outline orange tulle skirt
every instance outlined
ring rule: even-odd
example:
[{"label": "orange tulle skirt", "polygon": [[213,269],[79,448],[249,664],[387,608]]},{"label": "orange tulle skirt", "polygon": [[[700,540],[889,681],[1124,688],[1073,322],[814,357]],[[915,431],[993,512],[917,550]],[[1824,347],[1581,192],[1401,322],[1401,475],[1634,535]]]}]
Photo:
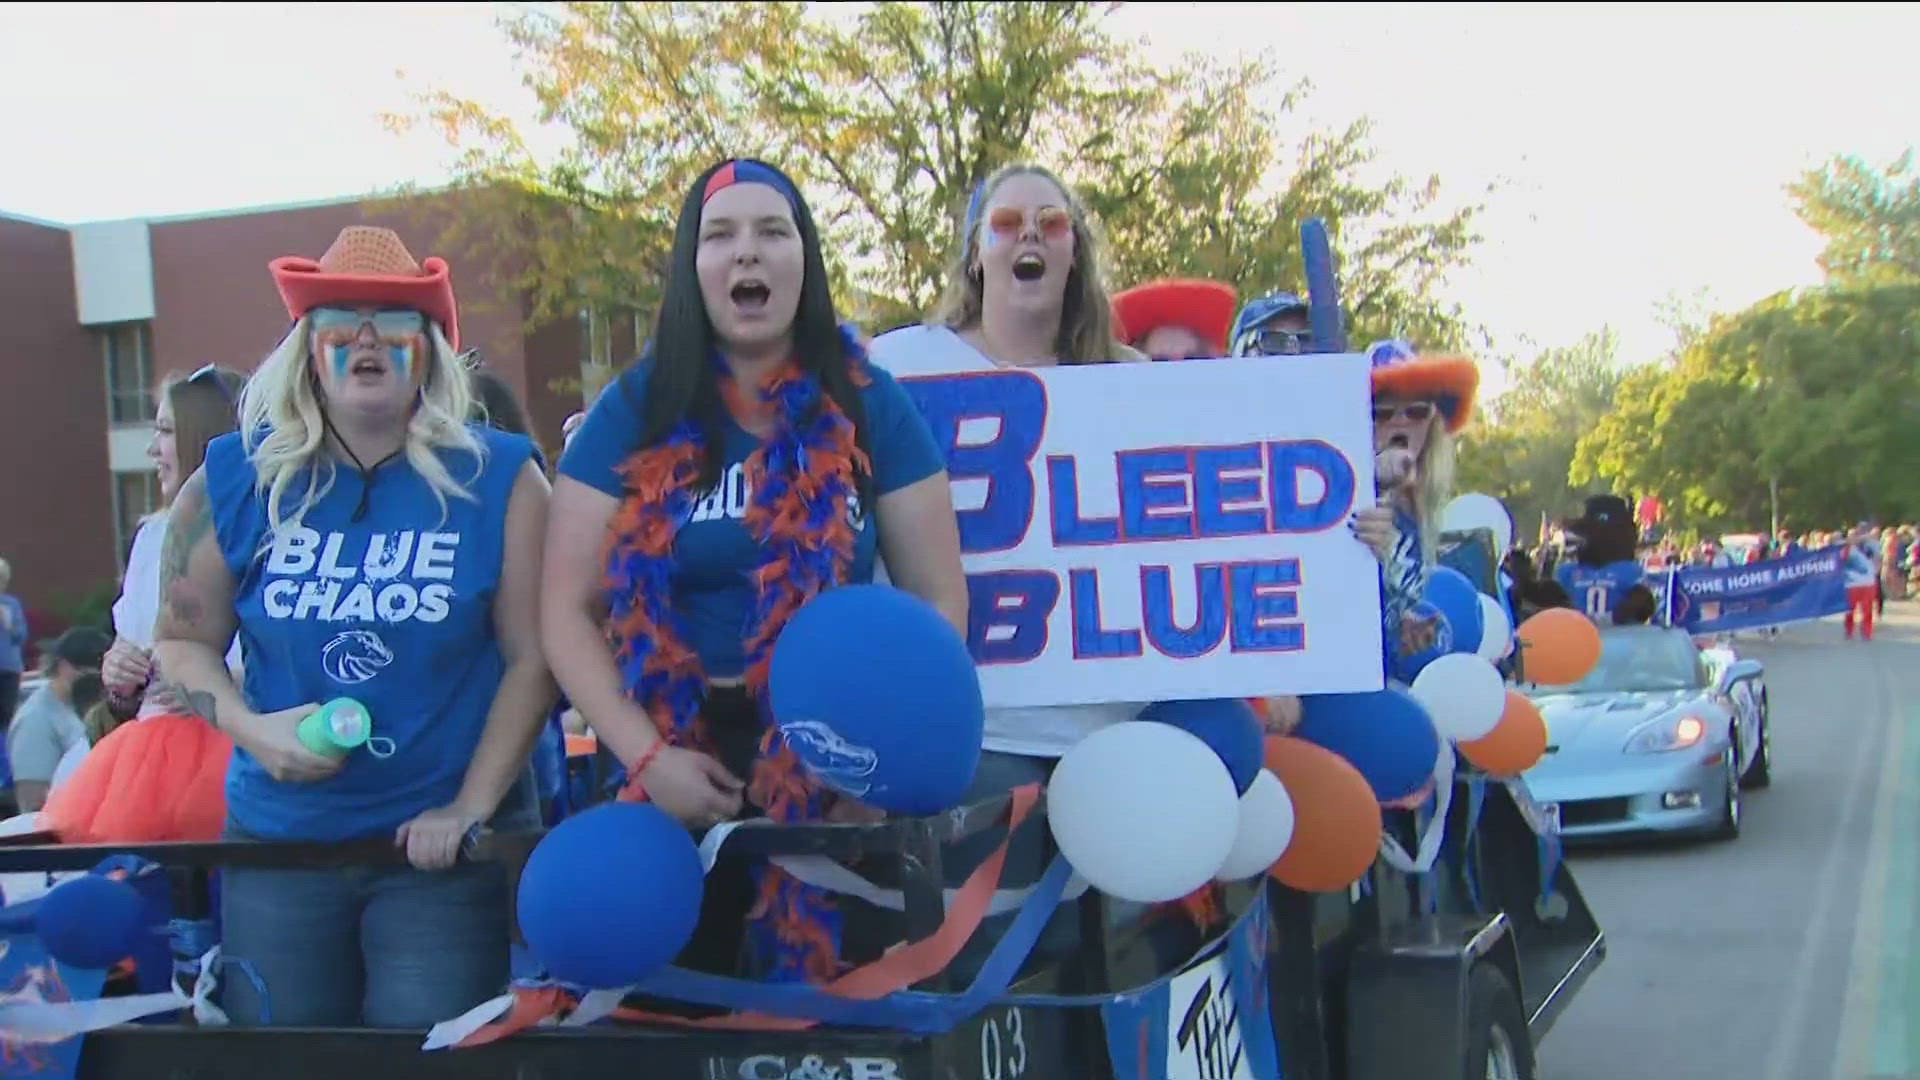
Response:
[{"label": "orange tulle skirt", "polygon": [[119,843],[218,840],[225,823],[224,781],[233,744],[226,736],[198,717],[162,714],[121,724],[90,750],[69,779],[49,796],[40,820],[66,843]]}]

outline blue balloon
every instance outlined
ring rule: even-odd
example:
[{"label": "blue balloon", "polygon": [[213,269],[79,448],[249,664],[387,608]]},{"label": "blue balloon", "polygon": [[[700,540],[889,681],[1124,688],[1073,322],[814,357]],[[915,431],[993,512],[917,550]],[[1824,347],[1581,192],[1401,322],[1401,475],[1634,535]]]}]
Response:
[{"label": "blue balloon", "polygon": [[606,803],[569,818],[541,838],[523,869],[517,892],[517,916],[528,949],[554,979],[595,989],[626,987],[646,978],[671,962],[690,941],[700,913],[705,877],[698,852],[686,828],[655,805],[644,803]]},{"label": "blue balloon", "polygon": [[1447,616],[1431,603],[1420,601],[1408,608],[1407,615],[1416,626],[1415,633],[1424,646],[1407,653],[1405,640],[1386,643],[1393,660],[1391,676],[1404,683],[1411,683],[1425,666],[1441,656],[1457,651],[1453,627]]},{"label": "blue balloon", "polygon": [[1430,574],[1423,599],[1444,613],[1453,629],[1452,651],[1472,653],[1478,649],[1484,632],[1484,615],[1479,602],[1480,593],[1465,575],[1450,567],[1435,567]]},{"label": "blue balloon", "polygon": [[1264,765],[1264,730],[1250,704],[1240,698],[1223,699],[1179,700],[1155,703],[1143,710],[1138,718],[1170,724],[1198,737],[1218,754],[1233,780],[1237,793],[1245,795]]},{"label": "blue balloon", "polygon": [[768,671],[772,718],[798,757],[822,783],[840,793],[886,811],[910,815],[940,814],[959,804],[972,783],[984,733],[984,710],[977,672],[964,639],[935,608],[915,596],[887,585],[855,585],[826,590],[795,613],[775,644]]},{"label": "blue balloon", "polygon": [[1301,720],[1292,735],[1336,753],[1354,766],[1366,779],[1382,804],[1404,798],[1418,791],[1432,775],[1440,750],[1439,736],[1426,710],[1408,692],[1392,687],[1378,692],[1303,696]]},{"label": "blue balloon", "polygon": [[35,927],[49,957],[80,969],[106,970],[134,953],[139,945],[138,937],[145,924],[146,900],[131,885],[92,873],[63,883],[36,902]]}]

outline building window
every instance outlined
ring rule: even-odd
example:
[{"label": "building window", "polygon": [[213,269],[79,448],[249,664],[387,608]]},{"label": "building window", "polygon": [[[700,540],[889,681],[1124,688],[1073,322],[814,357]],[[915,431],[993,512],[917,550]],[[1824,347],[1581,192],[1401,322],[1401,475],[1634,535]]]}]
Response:
[{"label": "building window", "polygon": [[102,342],[109,402],[110,422],[117,424],[147,423],[154,419],[154,403],[151,391],[150,322],[123,323],[100,327],[97,331]]},{"label": "building window", "polygon": [[115,542],[121,566],[124,570],[132,541],[142,519],[159,507],[160,495],[156,472],[115,472],[113,490],[116,537]]}]

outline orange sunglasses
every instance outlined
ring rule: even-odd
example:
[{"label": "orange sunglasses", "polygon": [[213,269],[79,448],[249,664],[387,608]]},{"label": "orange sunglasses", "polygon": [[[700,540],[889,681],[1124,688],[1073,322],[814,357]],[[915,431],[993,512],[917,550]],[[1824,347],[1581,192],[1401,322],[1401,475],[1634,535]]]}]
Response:
[{"label": "orange sunglasses", "polygon": [[[1037,209],[1032,216],[1033,225],[1043,237],[1050,240],[1058,240],[1068,235],[1072,228],[1072,217],[1065,208],[1057,206],[1044,206]],[[993,233],[1003,238],[1017,236],[1028,223],[1028,215],[1021,207],[1002,206],[991,209],[986,222]]]}]

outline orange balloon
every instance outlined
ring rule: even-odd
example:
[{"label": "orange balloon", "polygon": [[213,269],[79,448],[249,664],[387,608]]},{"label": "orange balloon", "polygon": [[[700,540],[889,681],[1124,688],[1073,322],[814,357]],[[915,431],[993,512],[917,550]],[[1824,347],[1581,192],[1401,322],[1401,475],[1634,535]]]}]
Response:
[{"label": "orange balloon", "polygon": [[1293,804],[1295,819],[1293,836],[1285,853],[1268,871],[1278,882],[1305,892],[1334,892],[1343,890],[1365,874],[1377,855],[1382,829],[1381,809],[1369,783],[1349,762],[1329,750],[1290,736],[1269,736],[1265,741],[1265,764],[1283,784]]},{"label": "orange balloon", "polygon": [[1493,730],[1481,739],[1457,744],[1460,754],[1475,765],[1492,775],[1500,777],[1516,776],[1535,765],[1545,753],[1548,737],[1547,728],[1536,705],[1522,693],[1509,689],[1501,718]]},{"label": "orange balloon", "polygon": [[1590,672],[1599,659],[1601,646],[1597,628],[1593,622],[1576,610],[1569,608],[1556,608],[1540,611],[1521,624],[1516,634],[1521,650],[1521,674],[1529,682],[1552,685],[1567,685],[1578,681]]}]

